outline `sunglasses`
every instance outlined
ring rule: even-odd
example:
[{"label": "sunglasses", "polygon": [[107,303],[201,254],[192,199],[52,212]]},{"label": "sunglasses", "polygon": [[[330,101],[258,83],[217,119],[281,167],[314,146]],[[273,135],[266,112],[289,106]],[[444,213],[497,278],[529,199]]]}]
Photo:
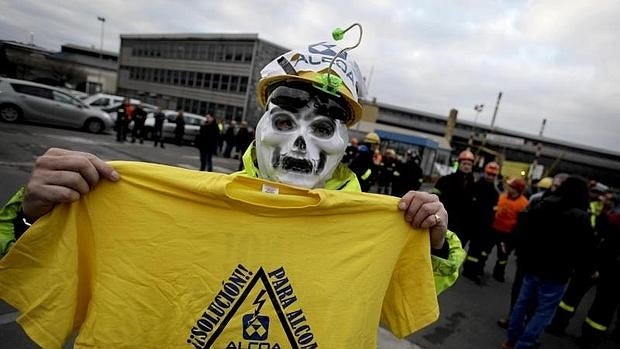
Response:
[{"label": "sunglasses", "polygon": [[318,114],[328,117],[332,119],[339,120],[346,124],[354,116],[349,107],[344,100],[339,100],[315,88],[308,84],[300,83],[289,83],[285,85],[273,85],[268,91],[268,104],[272,103],[283,109],[294,113],[307,105],[315,99],[318,101],[315,105]]}]

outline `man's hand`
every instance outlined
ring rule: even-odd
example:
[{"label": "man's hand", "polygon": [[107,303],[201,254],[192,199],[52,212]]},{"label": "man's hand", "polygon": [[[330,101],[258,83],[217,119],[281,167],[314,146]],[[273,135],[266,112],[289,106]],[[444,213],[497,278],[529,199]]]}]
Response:
[{"label": "man's hand", "polygon": [[399,205],[399,209],[404,211],[405,219],[408,222],[415,228],[429,229],[430,233],[430,237],[431,247],[437,249],[441,248],[444,242],[447,230],[448,217],[447,212],[437,196],[429,193],[417,191],[410,191],[401,198]]},{"label": "man's hand", "polygon": [[24,214],[29,221],[33,222],[50,211],[56,204],[61,203],[71,202],[79,199],[81,195],[88,193],[102,178],[112,181],[116,181],[120,178],[118,173],[109,165],[93,154],[56,148],[51,148],[36,160],[31,176],[26,187],[26,191],[22,207]]}]

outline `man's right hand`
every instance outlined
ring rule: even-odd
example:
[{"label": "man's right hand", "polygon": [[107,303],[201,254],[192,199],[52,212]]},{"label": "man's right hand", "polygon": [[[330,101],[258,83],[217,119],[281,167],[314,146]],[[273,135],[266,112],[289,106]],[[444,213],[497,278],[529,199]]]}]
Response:
[{"label": "man's right hand", "polygon": [[102,178],[112,181],[117,181],[121,176],[109,165],[93,154],[56,148],[51,148],[36,160],[32,173],[27,185],[24,200],[22,204],[22,209],[25,216],[29,221],[33,222],[50,211],[56,204],[61,203],[71,202],[79,199],[81,195],[88,193]]}]

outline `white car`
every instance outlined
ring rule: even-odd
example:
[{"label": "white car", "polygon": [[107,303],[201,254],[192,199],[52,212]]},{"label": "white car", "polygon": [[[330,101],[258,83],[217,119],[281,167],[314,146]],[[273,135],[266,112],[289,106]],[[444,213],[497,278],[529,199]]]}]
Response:
[{"label": "white car", "polygon": [[[125,97],[115,95],[111,95],[102,93],[98,93],[93,95],[92,95],[83,99],[82,102],[87,105],[93,108],[103,109],[107,109],[113,106],[121,104],[125,98]],[[140,104],[140,100],[134,99],[130,99],[132,104]]]},{"label": "white car", "polygon": [[112,128],[113,122],[109,114],[97,109],[93,109],[87,106],[61,89],[50,86],[17,79],[0,78],[0,120],[7,122],[27,121],[66,127],[80,128],[93,133],[99,133]]},{"label": "white car", "polygon": [[[194,143],[197,135],[198,135],[200,127],[207,118],[196,114],[186,113],[184,111],[185,129],[183,140],[188,143]],[[163,139],[174,139],[175,137],[174,131],[176,126],[175,119],[176,119],[177,111],[169,110],[161,110],[166,116],[163,126]],[[154,112],[150,112],[147,116],[144,128],[145,138],[152,140],[155,121],[154,116]]]}]

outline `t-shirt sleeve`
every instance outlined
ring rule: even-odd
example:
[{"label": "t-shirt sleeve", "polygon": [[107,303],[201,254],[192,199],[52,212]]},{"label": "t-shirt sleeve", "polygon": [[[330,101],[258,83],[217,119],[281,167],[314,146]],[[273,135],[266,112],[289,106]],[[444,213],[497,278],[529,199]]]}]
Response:
[{"label": "t-shirt sleeve", "polygon": [[[89,229],[88,216],[80,209],[81,201],[73,204],[59,205],[49,214],[39,219],[18,241],[0,262],[0,297],[20,311],[20,316],[17,320],[31,339],[43,348],[61,348],[73,331],[79,327],[85,317],[90,291],[90,283],[92,250],[92,235]],[[78,232],[78,226],[82,227]]]},{"label": "t-shirt sleeve", "polygon": [[395,266],[384,300],[382,308],[381,321],[395,336],[402,338],[436,321],[439,315],[439,311],[430,257],[430,238],[427,230],[412,230]]}]

